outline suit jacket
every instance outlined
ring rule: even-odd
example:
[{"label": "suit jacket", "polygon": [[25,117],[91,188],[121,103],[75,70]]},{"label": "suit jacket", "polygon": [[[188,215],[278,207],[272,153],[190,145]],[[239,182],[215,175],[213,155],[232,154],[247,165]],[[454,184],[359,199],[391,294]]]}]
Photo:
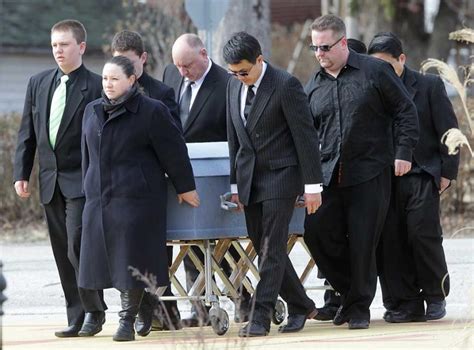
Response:
[{"label": "suit jacket", "polygon": [[237,184],[240,201],[245,205],[270,199],[295,197],[304,191],[303,184],[316,184],[322,182],[318,136],[310,112],[307,98],[299,81],[288,73],[268,65],[252,104],[245,127],[240,114],[240,92],[243,84],[236,79],[231,79],[227,88],[227,115],[230,162],[230,181]]},{"label": "suit jacket", "polygon": [[19,133],[14,163],[14,181],[23,180],[29,180],[34,161],[35,154],[37,150],[39,161],[39,176],[40,200],[44,205],[51,201],[57,183],[62,194],[67,198],[75,198],[82,197],[81,166],[81,136],[83,112],[87,104],[101,96],[102,85],[100,76],[89,71],[82,65],[73,86],[74,90],[69,92],[63,116],[59,128],[56,141],[55,150],[51,147],[49,137],[49,113],[48,108],[50,92],[55,77],[59,68],[48,70],[33,76],[29,81]]},{"label": "suit jacket", "polygon": [[438,76],[431,74],[423,75],[410,69],[406,66],[403,79],[404,84],[417,109],[420,128],[419,140],[413,152],[413,157],[417,165],[427,172],[432,175],[439,188],[440,176],[451,179],[456,179],[458,170],[459,160],[459,154],[452,156],[448,154],[447,147],[441,143],[441,136],[449,129],[458,127],[457,120],[451,103],[447,95],[443,82]]},{"label": "suit jacket", "polygon": [[143,89],[146,96],[155,99],[162,101],[169,109],[175,123],[181,131],[182,129],[179,113],[179,108],[177,103],[175,99],[175,94],[173,89],[162,82],[156,79],[155,79],[145,72],[144,71],[138,80],[138,82]]},{"label": "suit jacket", "polygon": [[[206,76],[202,85],[199,90],[197,95],[190,110],[189,116],[183,128],[183,132],[186,142],[215,142],[227,140],[226,127],[226,100],[225,93],[229,75],[227,71],[213,62],[211,68]],[[184,79],[174,65],[170,64],[165,69],[163,76],[163,82],[174,89],[176,101],[179,102],[180,92]]]}]

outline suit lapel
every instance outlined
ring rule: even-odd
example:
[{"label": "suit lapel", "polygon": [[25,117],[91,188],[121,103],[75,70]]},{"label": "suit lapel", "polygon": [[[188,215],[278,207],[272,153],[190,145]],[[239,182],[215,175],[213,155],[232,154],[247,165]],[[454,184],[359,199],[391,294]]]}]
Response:
[{"label": "suit lapel", "polygon": [[412,101],[414,98],[417,92],[416,85],[417,81],[415,76],[411,71],[409,68],[405,67],[405,79],[404,84],[407,91]]},{"label": "suit lapel", "polygon": [[250,134],[253,130],[257,124],[274,90],[273,81],[273,71],[272,67],[268,64],[264,75],[258,88],[247,119],[247,129]]},{"label": "suit lapel", "polygon": [[215,64],[213,63],[210,70],[204,80],[201,87],[200,87],[192,106],[190,110],[188,118],[185,125],[183,127],[184,134],[190,127],[196,118],[214,89],[216,82],[214,71],[215,73]]},{"label": "suit lapel", "polygon": [[57,145],[64,134],[73,118],[75,117],[77,109],[81,103],[84,99],[84,95],[87,89],[87,85],[86,72],[81,72],[77,77],[77,81],[74,85],[73,90],[68,93],[69,100],[67,101],[58,131],[56,142]]},{"label": "suit lapel", "polygon": [[237,133],[243,142],[252,145],[247,130],[241,117],[240,111],[241,91],[243,85],[236,80],[233,81],[231,86],[230,95],[228,98],[229,108],[233,122],[235,128]]},{"label": "suit lapel", "polygon": [[[39,88],[40,90],[39,94],[38,99],[40,106],[39,105],[40,112],[39,116],[44,116],[44,119],[41,124],[45,127],[46,132],[45,135],[49,135],[49,117],[48,113],[49,95],[50,91],[53,86],[53,81],[57,72],[57,69],[55,69],[43,80]],[[48,143],[50,146],[49,137],[48,139]]]}]

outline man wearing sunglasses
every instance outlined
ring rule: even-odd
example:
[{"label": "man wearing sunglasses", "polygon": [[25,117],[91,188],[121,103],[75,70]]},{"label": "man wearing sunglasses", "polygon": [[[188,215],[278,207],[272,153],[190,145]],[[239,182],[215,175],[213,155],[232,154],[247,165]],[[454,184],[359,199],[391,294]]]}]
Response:
[{"label": "man wearing sunglasses", "polygon": [[320,270],[341,297],[342,304],[333,320],[333,324],[340,325],[348,322],[349,329],[361,329],[370,327],[370,306],[375,294],[377,277],[375,251],[389,205],[392,172],[401,177],[410,170],[413,149],[419,136],[416,109],[400,81],[389,64],[365,55],[358,54],[348,48],[344,23],[338,16],[328,15],[317,18],[312,25],[312,49],[321,67],[308,82],[306,88],[315,125],[318,131],[321,145],[321,158],[324,182],[323,205],[314,215],[307,215],[305,223],[305,241]]},{"label": "man wearing sunglasses", "polygon": [[308,214],[313,214],[321,204],[321,174],[318,139],[311,116],[306,96],[300,83],[296,78],[264,61],[258,40],[247,33],[241,32],[233,35],[223,48],[223,54],[229,73],[235,77],[227,85],[227,122],[231,175],[232,201],[244,209],[248,234],[259,256],[259,270],[260,278],[253,296],[254,310],[251,321],[239,331],[239,337],[265,336],[269,333],[271,316],[279,293],[287,303],[289,316],[287,324],[279,328],[280,332],[296,332],[304,328],[306,318],[313,318],[317,312],[313,301],[307,296],[287,254],[288,231],[297,196],[303,193]]}]

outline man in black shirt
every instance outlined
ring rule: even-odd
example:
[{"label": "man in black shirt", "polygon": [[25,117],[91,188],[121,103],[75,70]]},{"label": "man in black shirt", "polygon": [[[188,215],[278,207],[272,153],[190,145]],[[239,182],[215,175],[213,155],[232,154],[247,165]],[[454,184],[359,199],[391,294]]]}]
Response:
[{"label": "man in black shirt", "polygon": [[416,109],[390,65],[384,62],[365,55],[358,54],[348,49],[344,22],[335,15],[326,15],[315,20],[312,25],[312,49],[321,66],[306,86],[315,123],[319,133],[324,184],[322,205],[315,215],[307,215],[305,223],[305,241],[320,269],[337,292],[341,293],[342,305],[333,321],[337,326],[349,321],[349,329],[369,328],[370,319],[369,308],[375,294],[377,277],[375,253],[377,244],[384,222],[388,207],[390,195],[392,164],[396,176],[402,176],[410,170],[413,149],[418,138],[418,127]]},{"label": "man in black shirt", "polygon": [[[390,63],[406,88],[417,109],[420,127],[420,136],[419,141],[413,153],[412,168],[405,176],[393,178],[392,195],[389,212],[378,249],[378,269],[386,311],[384,320],[397,323],[440,319],[445,316],[445,297],[449,292],[449,277],[442,243],[443,239],[439,215],[440,194],[449,187],[451,181],[456,178],[459,164],[459,156],[450,156],[446,146],[440,143],[442,136],[447,130],[458,127],[456,116],[441,79],[437,76],[430,74],[423,75],[405,66],[406,57],[400,40],[393,33],[380,33],[372,39],[369,48],[369,54]],[[424,300],[428,304],[425,315]]]}]

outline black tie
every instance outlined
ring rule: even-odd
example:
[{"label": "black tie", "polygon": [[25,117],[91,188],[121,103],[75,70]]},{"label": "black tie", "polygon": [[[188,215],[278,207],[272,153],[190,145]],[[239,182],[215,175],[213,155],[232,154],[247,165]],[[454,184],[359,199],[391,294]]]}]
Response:
[{"label": "black tie", "polygon": [[192,92],[192,86],[195,82],[190,81],[187,86],[185,90],[185,91],[181,97],[179,104],[179,108],[181,123],[183,127],[184,127],[189,115],[190,107]]},{"label": "black tie", "polygon": [[248,88],[245,105],[244,112],[244,116],[247,121],[247,119],[248,115],[251,108],[252,103],[255,96],[255,94],[253,90],[254,85],[249,85]]}]

